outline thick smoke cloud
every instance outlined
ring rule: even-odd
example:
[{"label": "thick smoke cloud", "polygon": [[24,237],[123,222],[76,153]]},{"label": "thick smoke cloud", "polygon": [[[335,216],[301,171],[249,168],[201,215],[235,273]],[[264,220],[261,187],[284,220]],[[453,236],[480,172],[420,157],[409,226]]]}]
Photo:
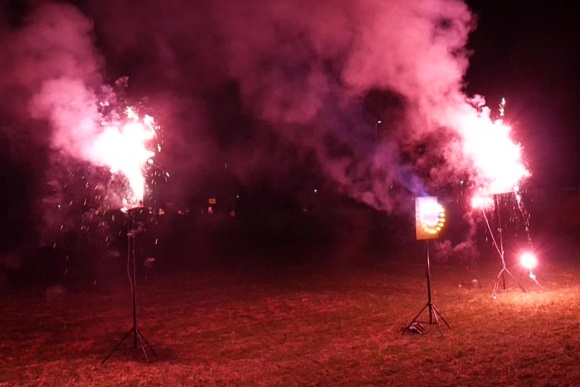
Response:
[{"label": "thick smoke cloud", "polygon": [[[467,6],[459,0],[333,1],[165,1],[138,1],[79,1],[76,5],[42,2],[3,22],[2,59],[9,70],[0,79],[1,96],[17,91],[27,109],[18,111],[19,120],[42,119],[51,125],[50,146],[75,158],[92,161],[85,148],[99,126],[98,104],[104,85],[119,76],[129,76],[131,93],[149,97],[148,101],[167,133],[169,154],[165,156],[168,169],[176,171],[174,181],[184,192],[192,188],[191,180],[226,163],[231,173],[250,184],[260,176],[278,173],[297,161],[313,163],[340,191],[381,211],[395,211],[403,206],[405,193],[425,194],[465,168],[453,145],[459,128],[457,116],[472,115],[475,111],[462,93],[463,77],[468,64],[465,44],[475,22]],[[295,150],[288,156],[272,155],[272,142]],[[368,103],[378,106],[368,110]]]},{"label": "thick smoke cloud", "polygon": [[36,217],[36,226],[40,231],[41,244],[50,243],[56,233],[62,233],[76,227],[70,212],[72,200],[79,192],[71,193],[71,180],[78,178],[70,173],[70,159],[99,165],[91,153],[91,144],[100,131],[97,94],[102,88],[102,60],[94,47],[91,21],[72,5],[47,3],[34,8],[31,12],[13,20],[14,26],[9,30],[3,43],[3,56],[7,66],[0,83],[0,92],[4,101],[11,101],[2,107],[2,119],[8,121],[6,129],[9,135],[12,157],[24,160],[34,172],[35,181],[30,183],[29,191],[33,191],[38,198],[25,209]]},{"label": "thick smoke cloud", "polygon": [[[401,160],[400,153],[408,151],[449,125],[457,111],[472,109],[462,93],[462,78],[467,66],[467,54],[464,47],[474,22],[464,2],[446,1],[364,1],[301,2],[267,1],[172,2],[161,4],[153,1],[136,4],[125,2],[108,7],[87,3],[88,13],[97,20],[96,24],[114,64],[134,69],[134,82],[149,84],[151,89],[172,87],[181,95],[198,96],[221,87],[228,81],[235,81],[243,113],[251,115],[253,127],[265,126],[283,141],[302,149],[301,156],[306,157],[314,153],[324,174],[339,185],[344,192],[381,210],[393,211],[399,204],[395,194],[389,192],[392,184],[401,184],[414,193],[424,193],[427,185],[435,182],[415,177],[415,163],[421,156],[412,155],[412,160]],[[250,145],[255,149],[229,148],[228,154],[233,170],[244,176],[259,163],[245,163],[264,148],[257,142]],[[370,117],[361,102],[371,91],[379,89],[396,96],[400,103],[381,105],[375,117]],[[374,121],[383,116],[387,117],[381,128],[381,144],[375,144]],[[448,164],[430,172],[433,178],[448,178]],[[220,114],[218,105],[205,106],[210,115]],[[235,122],[230,122],[230,132],[241,130]],[[444,156],[444,150],[429,149],[429,153]],[[212,123],[196,121],[203,127]]]}]

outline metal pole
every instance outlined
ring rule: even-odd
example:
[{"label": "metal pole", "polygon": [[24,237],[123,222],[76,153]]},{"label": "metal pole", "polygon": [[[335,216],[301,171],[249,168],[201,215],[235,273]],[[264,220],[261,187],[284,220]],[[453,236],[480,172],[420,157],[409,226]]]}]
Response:
[{"label": "metal pole", "polygon": [[[506,270],[507,266],[505,260],[505,253],[503,241],[503,232],[501,220],[501,216],[499,196],[497,193],[494,197],[495,205],[497,214],[498,224],[498,234],[499,238],[500,246],[499,246],[502,263],[502,268]],[[502,286],[505,291],[506,285],[505,276],[502,271],[501,278]]]},{"label": "metal pole", "polygon": [[133,223],[132,227],[134,233],[132,239],[132,250],[131,248],[133,270],[132,275],[133,277],[131,282],[132,286],[131,292],[132,292],[133,313],[134,341],[134,347],[136,350],[138,346],[137,341],[138,341],[137,334],[137,318],[136,295],[136,253],[135,249],[136,239],[135,241],[137,231],[135,228],[134,214],[132,214],[132,223]]},{"label": "metal pole", "polygon": [[433,309],[431,293],[430,267],[429,246],[429,240],[426,240],[426,265],[427,273],[426,271],[427,281],[428,297],[429,319],[429,323],[433,325]]},{"label": "metal pole", "polygon": [[504,267],[506,266],[505,262],[505,258],[503,240],[503,232],[501,220],[500,205],[499,199],[497,193],[495,196],[495,203],[498,220],[498,231],[500,244],[499,249],[500,247],[500,253],[502,261]]}]

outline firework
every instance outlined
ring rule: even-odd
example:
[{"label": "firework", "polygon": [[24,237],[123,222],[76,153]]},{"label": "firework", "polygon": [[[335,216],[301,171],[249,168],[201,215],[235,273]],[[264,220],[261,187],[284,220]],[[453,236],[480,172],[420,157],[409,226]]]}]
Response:
[{"label": "firework", "polygon": [[103,130],[94,142],[92,149],[94,159],[98,160],[104,166],[108,167],[113,174],[122,174],[127,180],[129,188],[123,200],[124,207],[132,207],[142,204],[146,189],[145,170],[151,159],[155,156],[155,152],[151,149],[151,143],[156,138],[158,126],[150,115],[140,116],[135,108],[127,107],[124,112],[124,119],[109,122],[103,122]]},{"label": "firework", "polygon": [[538,281],[535,274],[534,275],[533,270],[538,266],[538,260],[535,254],[529,251],[525,251],[520,256],[520,263],[525,269],[529,270],[529,278],[535,282],[539,287],[542,287]]},{"label": "firework", "polygon": [[506,102],[505,98],[502,98],[498,108],[499,110],[499,116],[501,120],[504,116],[505,112],[505,108]]},{"label": "firework", "polygon": [[[486,107],[483,98],[477,98],[472,101],[472,105],[477,108],[478,114],[472,114],[464,116],[460,123],[461,146],[462,154],[470,163],[473,189],[471,203],[473,209],[481,210],[486,225],[492,242],[500,257],[502,264],[502,268],[498,275],[493,292],[494,299],[500,282],[505,283],[506,274],[517,282],[506,266],[501,219],[500,194],[513,193],[517,206],[525,222],[525,229],[531,246],[531,239],[529,232],[529,218],[523,204],[520,185],[531,175],[523,160],[522,146],[513,139],[511,127],[504,122],[506,101],[503,97],[498,106],[497,119],[492,120],[489,108]],[[498,238],[497,240],[485,211],[495,209],[497,213]],[[537,282],[530,266],[537,263],[533,255],[527,254],[522,257],[521,263],[530,270],[530,278]],[[518,283],[519,287],[525,292],[522,286]]]},{"label": "firework", "polygon": [[471,200],[471,204],[473,208],[478,209],[483,209],[491,207],[494,205],[494,201],[492,197],[475,193],[472,198]]},{"label": "firework", "polygon": [[[464,123],[462,133],[462,147],[463,153],[472,163],[474,171],[474,180],[476,187],[475,196],[484,197],[507,192],[518,192],[521,182],[531,174],[524,164],[522,157],[522,146],[511,138],[512,128],[503,122],[505,103],[503,99],[500,108],[500,118],[494,121],[489,116],[489,111],[484,109],[478,116],[467,118]],[[490,204],[490,202],[476,199],[475,203],[479,206],[483,204]]]},{"label": "firework", "polygon": [[537,266],[538,262],[537,258],[536,257],[533,253],[529,252],[524,252],[520,257],[520,262],[523,267],[531,271],[532,270]]}]

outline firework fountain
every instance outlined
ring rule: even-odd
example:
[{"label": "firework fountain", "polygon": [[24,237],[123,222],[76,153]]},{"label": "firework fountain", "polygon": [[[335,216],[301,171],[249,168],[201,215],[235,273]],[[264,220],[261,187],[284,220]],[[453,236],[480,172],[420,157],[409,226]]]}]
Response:
[{"label": "firework fountain", "polygon": [[[113,353],[126,338],[133,334],[133,348],[142,350],[148,361],[147,349],[155,353],[137,327],[136,284],[137,277],[136,260],[137,242],[145,231],[145,224],[151,225],[155,217],[150,206],[152,202],[152,186],[156,185],[160,177],[166,180],[170,175],[155,164],[155,157],[162,151],[161,129],[151,114],[146,114],[144,104],[130,105],[122,95],[127,86],[127,78],[121,78],[115,83],[115,87],[105,85],[97,92],[81,82],[61,79],[47,82],[41,92],[37,94],[31,105],[39,118],[48,118],[55,130],[52,141],[57,161],[52,169],[51,194],[44,201],[46,218],[52,221],[48,228],[59,230],[61,234],[81,232],[71,238],[79,237],[101,254],[103,245],[109,249],[114,239],[120,241],[127,238],[127,272],[133,305],[133,326],[105,360]],[[67,253],[67,263],[71,252],[70,246],[58,246]],[[53,249],[57,248],[59,242],[54,242]],[[57,173],[64,168],[68,173]]]},{"label": "firework fountain", "polygon": [[113,175],[121,174],[127,182],[125,193],[122,198],[123,209],[142,206],[146,192],[145,171],[150,162],[155,155],[154,151],[150,149],[149,143],[156,138],[157,131],[159,127],[151,116],[147,115],[140,116],[134,107],[125,107],[123,120],[110,122],[103,121],[103,130],[96,138],[91,150],[93,156],[102,165],[108,167]]},{"label": "firework fountain", "polygon": [[[149,74],[150,90],[166,90],[176,111],[188,111],[187,122],[199,122],[210,131],[215,130],[195,108],[198,99],[220,94],[226,78],[236,84],[235,102],[254,125],[275,131],[281,144],[297,146],[316,158],[322,174],[336,185],[339,191],[379,211],[390,212],[409,210],[407,193],[417,197],[468,174],[476,209],[487,210],[494,207],[494,196],[512,192],[519,197],[521,184],[530,174],[522,160],[522,147],[511,138],[511,128],[504,123],[505,101],[501,103],[499,116],[493,119],[482,98],[467,98],[464,92],[469,61],[468,38],[476,26],[476,19],[463,0],[302,2],[302,7],[292,7],[282,1],[249,1],[243,3],[231,2],[200,7],[196,2],[177,1],[157,7],[131,7],[119,3],[106,10],[94,3],[87,16],[71,5],[44,2],[0,44],[11,79],[0,79],[0,83],[25,89],[31,115],[51,123],[51,146],[60,157],[88,164],[93,173],[83,173],[82,166],[51,183],[62,196],[47,197],[43,211],[52,211],[44,230],[74,229],[68,211],[73,207],[93,208],[81,231],[107,225],[99,220],[110,209],[130,209],[148,201],[148,174],[154,171],[164,179],[167,175],[157,170],[155,142],[159,142],[159,127],[142,106],[130,106],[110,87],[102,87],[105,61],[95,46],[95,23],[114,63],[134,63],[136,74]],[[246,143],[228,150],[238,158],[232,171],[251,185],[249,169],[283,169],[273,163],[256,161],[261,149],[270,149],[266,142],[249,147]],[[361,115],[360,101],[377,89],[391,97],[378,109],[372,139]],[[71,176],[80,182],[82,200],[63,200],[71,190]],[[208,101],[208,111],[224,111],[221,96],[218,107]],[[211,147],[206,148],[203,159],[211,159]],[[434,168],[426,154],[438,160]],[[231,116],[227,122],[240,122],[239,117]],[[149,20],[160,20],[151,30]],[[58,165],[68,167],[67,160]]]},{"label": "firework fountain", "polygon": [[[147,361],[149,361],[147,350],[156,353],[138,327],[136,285],[137,278],[136,263],[136,247],[138,235],[143,232],[143,226],[137,224],[136,216],[143,212],[142,208],[146,191],[146,180],[145,173],[147,165],[153,165],[152,158],[156,153],[148,148],[148,143],[154,139],[159,128],[152,117],[146,114],[141,118],[134,107],[126,107],[124,111],[126,119],[120,122],[115,121],[111,123],[103,122],[104,129],[96,139],[93,149],[103,164],[109,167],[112,174],[122,174],[126,179],[128,185],[125,197],[123,197],[123,211],[127,213],[130,219],[130,230],[127,234],[127,272],[131,289],[132,307],[132,327],[103,360],[102,364],[113,354],[126,339],[132,335],[133,341],[133,349],[142,351]],[[158,150],[162,149],[158,146]]]},{"label": "firework fountain", "polygon": [[[514,194],[518,209],[526,215],[521,194],[521,184],[531,175],[522,159],[522,147],[511,138],[511,127],[504,123],[506,101],[503,97],[498,108],[498,118],[493,121],[489,118],[489,110],[484,105],[484,101],[479,101],[479,107],[484,119],[477,124],[476,130],[468,132],[474,134],[464,137],[464,152],[473,162],[475,173],[475,185],[471,204],[474,209],[480,210],[495,248],[501,260],[502,267],[497,276],[492,295],[495,300],[500,283],[505,290],[506,275],[513,279],[521,290],[525,292],[525,290],[508,269],[506,265],[500,204],[502,195]],[[495,236],[486,212],[495,209],[497,216],[497,239]],[[528,241],[531,247],[531,238],[529,234],[528,217],[524,214]],[[532,274],[530,278],[537,282]]]}]

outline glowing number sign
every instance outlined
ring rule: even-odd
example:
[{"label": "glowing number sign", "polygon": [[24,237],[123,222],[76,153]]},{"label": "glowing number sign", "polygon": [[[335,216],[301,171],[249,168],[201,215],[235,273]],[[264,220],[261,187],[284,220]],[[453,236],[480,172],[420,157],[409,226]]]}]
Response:
[{"label": "glowing number sign", "polygon": [[438,202],[436,197],[418,197],[415,204],[416,216],[416,240],[432,239],[437,238],[445,223],[445,212],[443,207]]}]

